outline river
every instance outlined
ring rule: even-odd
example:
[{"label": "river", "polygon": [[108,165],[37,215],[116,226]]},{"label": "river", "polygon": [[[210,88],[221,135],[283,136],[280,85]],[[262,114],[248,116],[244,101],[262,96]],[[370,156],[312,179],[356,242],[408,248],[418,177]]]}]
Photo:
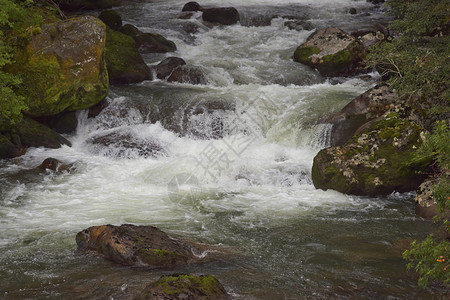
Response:
[{"label": "river", "polygon": [[[318,120],[343,107],[351,100],[374,85],[374,80],[364,81],[357,77],[326,80],[312,70],[290,60],[294,51],[314,30],[292,31],[283,25],[291,16],[310,21],[314,27],[335,26],[351,31],[386,21],[382,13],[364,0],[291,0],[201,1],[202,5],[235,6],[241,14],[241,25],[207,28],[194,18],[178,19],[185,1],[176,0],[128,1],[118,9],[124,20],[146,31],[158,32],[177,43],[178,50],[172,54],[144,55],[148,64],[155,64],[173,54],[203,68],[209,84],[196,86],[155,80],[133,85],[112,87],[108,96],[110,106],[94,119],[81,112],[77,132],[68,137],[74,146],[57,149],[34,148],[18,158],[0,163],[0,299],[128,299],[136,296],[146,284],[164,274],[184,272],[216,275],[234,299],[429,299],[431,291],[416,288],[416,278],[406,271],[401,255],[401,247],[413,239],[425,237],[431,229],[431,223],[414,217],[414,193],[398,194],[374,198],[350,196],[333,191],[316,190],[312,184],[310,172],[315,154],[329,143],[329,126],[318,124]],[[221,259],[191,266],[152,270],[118,266],[97,256],[76,252],[75,234],[79,231],[93,225],[124,223],[156,226],[170,234],[217,246],[226,253]],[[70,173],[39,172],[32,170],[49,156],[74,165]],[[199,28],[193,35],[184,31],[188,23]],[[110,142],[101,144],[92,142],[107,136]],[[357,16],[347,13],[352,6],[358,10]],[[265,26],[255,27],[256,22],[263,22]]]}]

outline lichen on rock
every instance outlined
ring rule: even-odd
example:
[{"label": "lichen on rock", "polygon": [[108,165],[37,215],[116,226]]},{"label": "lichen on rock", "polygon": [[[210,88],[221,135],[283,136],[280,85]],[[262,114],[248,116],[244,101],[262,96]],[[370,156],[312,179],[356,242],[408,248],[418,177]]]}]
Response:
[{"label": "lichen on rock", "polygon": [[326,28],[318,30],[314,33],[301,45],[296,49],[293,57],[294,61],[307,65],[318,70],[322,76],[346,75],[355,69],[365,55],[365,50],[363,45],[359,40],[352,36],[337,28]]},{"label": "lichen on rock", "polygon": [[431,158],[419,159],[415,154],[417,149],[422,143],[420,134],[423,129],[417,124],[406,119],[401,118],[396,114],[386,114],[382,117],[367,124],[363,130],[342,146],[331,147],[321,150],[314,159],[312,171],[312,177],[315,187],[322,189],[333,189],[347,194],[364,195],[381,195],[388,194],[394,191],[403,192],[415,190],[426,177],[426,173],[431,162]]},{"label": "lichen on rock", "polygon": [[41,33],[32,36],[26,47],[18,48],[15,54],[16,62],[9,67],[9,72],[21,75],[23,83],[18,93],[25,98],[25,102],[29,108],[25,113],[32,116],[45,116],[57,114],[66,111],[70,111],[88,108],[100,102],[106,95],[109,87],[104,56],[103,54],[106,40],[105,25],[95,17],[85,16],[54,23],[42,25]]}]

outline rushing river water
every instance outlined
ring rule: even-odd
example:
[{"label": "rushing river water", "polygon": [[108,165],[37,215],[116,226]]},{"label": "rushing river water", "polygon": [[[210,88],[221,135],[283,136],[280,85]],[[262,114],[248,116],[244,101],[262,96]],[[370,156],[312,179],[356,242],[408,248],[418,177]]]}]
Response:
[{"label": "rushing river water", "polygon": [[[172,55],[146,55],[146,63],[153,64],[173,55],[184,58],[188,64],[202,67],[208,80],[208,85],[170,84],[159,80],[133,85],[112,87],[108,99],[111,105],[93,120],[83,111],[79,116],[80,123],[75,134],[68,137],[74,146],[57,149],[31,149],[23,156],[0,164],[0,299],[127,299],[135,296],[147,283],[163,274],[186,272],[216,275],[234,299],[429,299],[431,291],[417,289],[414,277],[407,273],[401,257],[401,248],[414,238],[423,238],[432,227],[429,223],[414,217],[413,194],[394,194],[387,197],[372,198],[349,196],[333,191],[316,190],[312,184],[310,172],[314,155],[328,143],[330,127],[316,123],[326,115],[341,108],[356,96],[370,88],[374,83],[354,78],[327,81],[315,72],[291,60],[294,49],[313,32],[289,30],[283,23],[291,16],[310,21],[315,27],[336,26],[351,31],[385,21],[380,12],[364,0],[290,0],[202,1],[202,5],[235,6],[241,13],[241,25],[208,29],[196,19],[178,19],[184,0],[127,1],[125,6],[118,8],[125,21],[136,25],[142,30],[160,33],[177,43],[178,51]],[[156,226],[171,234],[218,246],[226,253],[221,259],[197,265],[153,270],[118,266],[95,255],[76,252],[75,236],[78,231],[93,225],[124,223]],[[72,172],[42,173],[32,170],[49,156],[74,165]],[[199,28],[196,34],[186,33],[185,28],[193,25]],[[355,7],[360,14],[348,15],[349,7]]]}]

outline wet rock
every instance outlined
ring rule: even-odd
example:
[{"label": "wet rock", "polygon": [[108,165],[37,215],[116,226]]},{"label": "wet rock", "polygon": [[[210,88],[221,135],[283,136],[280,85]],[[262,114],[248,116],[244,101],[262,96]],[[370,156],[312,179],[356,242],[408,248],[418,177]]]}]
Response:
[{"label": "wet rock", "polygon": [[138,28],[133,25],[129,24],[126,24],[122,26],[118,31],[133,38],[134,39],[137,35],[142,33]]},{"label": "wet rock", "polygon": [[222,7],[218,8],[212,8],[204,9],[203,12],[202,19],[207,22],[213,23],[217,23],[223,25],[232,25],[237,23],[240,19],[238,11],[233,7]]},{"label": "wet rock", "polygon": [[144,33],[134,26],[130,24],[126,24],[119,29],[120,32],[131,37],[135,40],[137,46],[140,53],[164,53],[176,51],[176,47],[175,43],[165,38],[160,34],[148,33]]},{"label": "wet rock", "polygon": [[249,16],[243,15],[245,16],[240,16],[240,22],[242,26],[253,27],[255,27],[270,26],[273,18],[275,17],[271,15],[263,15]]},{"label": "wet rock", "polygon": [[175,82],[193,84],[207,84],[207,80],[201,68],[194,66],[186,65],[182,65],[173,70],[171,74],[167,79],[168,82]]},{"label": "wet rock", "polygon": [[431,219],[439,214],[436,201],[435,201],[433,193],[434,188],[438,185],[441,179],[439,178],[437,179],[432,179],[424,181],[417,189],[417,194],[415,200],[415,211],[417,216],[427,219]]},{"label": "wet rock", "polygon": [[300,20],[296,20],[294,21],[287,21],[284,23],[284,27],[285,26],[292,30],[298,30],[296,31],[306,30],[308,31],[314,29],[314,27],[312,23],[308,21]]},{"label": "wet rock", "polygon": [[68,171],[74,166],[71,164],[66,164],[54,158],[47,158],[42,162],[43,163],[36,168],[42,171],[45,171],[50,170],[60,172]]},{"label": "wet rock", "polygon": [[120,32],[107,28],[107,35],[106,50],[105,52],[110,84],[125,84],[141,82],[141,81],[151,79],[151,72],[149,67],[145,63],[137,48],[136,44],[133,38]]},{"label": "wet rock", "polygon": [[349,13],[353,15],[356,14],[357,14],[357,12],[356,8],[350,8]]},{"label": "wet rock", "polygon": [[108,10],[101,12],[98,18],[101,20],[108,26],[112,29],[114,30],[118,30],[122,25],[122,19],[118,12],[114,10]]},{"label": "wet rock", "polygon": [[185,23],[187,24],[183,24],[183,29],[186,33],[193,34],[197,33],[199,30],[200,26],[194,23]]},{"label": "wet rock", "polygon": [[91,144],[90,151],[96,154],[99,154],[116,158],[132,158],[141,157],[143,158],[160,156],[166,153],[164,149],[157,141],[146,138],[140,138],[129,132],[114,132],[94,137],[87,140]]},{"label": "wet rock", "polygon": [[59,114],[51,116],[41,117],[36,118],[37,121],[45,125],[58,133],[63,134],[73,133],[77,129],[78,121],[75,110],[70,112],[63,112]]},{"label": "wet rock", "polygon": [[159,34],[149,33],[140,33],[134,37],[140,53],[162,53],[173,52],[177,50],[175,43],[171,41],[166,39],[166,38]]},{"label": "wet rock", "polygon": [[90,227],[78,233],[76,237],[76,242],[78,246],[78,250],[87,251],[95,251],[102,255],[104,258],[123,265],[134,266],[165,267],[196,262],[202,260],[193,254],[203,252],[197,246],[192,243],[173,238],[157,228],[152,226],[137,226],[130,224],[125,224],[120,226],[108,225]]},{"label": "wet rock", "polygon": [[381,116],[393,105],[400,101],[396,93],[391,91],[387,85],[384,84],[378,85],[364,93],[354,99],[342,109],[338,112],[333,114],[323,122],[333,124],[331,135],[331,146],[340,146],[346,143],[361,126],[372,120]]},{"label": "wet rock", "polygon": [[200,4],[194,1],[193,1],[185,4],[182,9],[183,12],[188,11],[203,11],[203,9]]},{"label": "wet rock", "polygon": [[120,0],[60,0],[56,3],[64,10],[70,11],[87,10],[106,9],[110,8],[114,6],[118,6],[122,3],[121,2]]},{"label": "wet rock", "polygon": [[23,82],[20,90],[28,107],[27,114],[35,117],[53,115],[66,111],[70,111],[88,108],[96,104],[106,96],[109,87],[104,54],[106,37],[105,26],[99,19],[91,16],[78,17],[56,23],[46,24],[36,31],[41,33],[32,36],[30,42],[26,48],[20,49],[15,57],[15,63],[11,65],[9,72],[19,75]]},{"label": "wet rock", "polygon": [[337,28],[325,28],[315,32],[309,37],[306,42],[299,46],[294,53],[294,61],[302,63],[318,70],[320,74],[324,76],[351,75],[356,70],[366,53],[363,45],[359,40]]},{"label": "wet rock", "polygon": [[157,65],[155,69],[157,76],[157,78],[161,79],[165,79],[166,78],[178,67],[186,64],[186,63],[182,58],[174,57],[168,57]]},{"label": "wet rock", "polygon": [[228,295],[224,288],[217,278],[211,275],[202,275],[198,276],[193,274],[174,274],[172,275],[163,275],[158,280],[147,285],[141,293],[136,299],[164,299],[168,300],[191,299],[228,299]]},{"label": "wet rock", "polygon": [[109,106],[109,102],[105,98],[96,105],[90,108],[89,109],[88,114],[88,118],[93,118],[99,115],[103,110]]},{"label": "wet rock", "polygon": [[364,126],[365,128],[342,146],[332,147],[321,150],[314,159],[312,171],[312,179],[316,188],[325,189],[333,189],[348,194],[373,196],[390,194],[394,191],[403,192],[414,190],[426,179],[432,162],[432,158],[417,160],[416,155],[417,148],[423,143],[420,134],[423,129],[416,123],[401,118],[395,113],[386,113],[383,117],[376,119]]},{"label": "wet rock", "polygon": [[0,159],[13,158],[21,155],[22,154],[20,150],[10,141],[10,139],[5,136],[1,134],[0,135]]},{"label": "wet rock", "polygon": [[371,3],[376,4],[380,4],[385,2],[385,0],[367,0],[365,1]]},{"label": "wet rock", "polygon": [[24,117],[23,121],[16,125],[14,131],[16,133],[20,140],[21,145],[25,147],[37,147],[58,148],[64,145],[71,146],[71,142],[66,139],[54,131],[49,128],[30,118]]}]

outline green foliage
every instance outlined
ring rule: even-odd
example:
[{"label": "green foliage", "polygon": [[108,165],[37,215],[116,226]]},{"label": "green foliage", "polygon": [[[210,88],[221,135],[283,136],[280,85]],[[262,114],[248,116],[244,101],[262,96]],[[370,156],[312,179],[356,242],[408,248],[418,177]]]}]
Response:
[{"label": "green foliage", "polygon": [[448,241],[444,240],[440,242],[436,242],[433,235],[429,235],[423,242],[419,243],[415,241],[412,243],[410,249],[405,251],[402,257],[410,262],[407,265],[408,269],[414,269],[420,276],[418,280],[418,285],[421,287],[426,287],[430,281],[442,282],[445,286],[450,284],[450,275],[448,259],[450,259],[450,244]]},{"label": "green foliage", "polygon": [[417,100],[415,105],[418,110],[426,111],[425,117],[436,120],[448,118],[450,111],[450,94],[449,90],[450,78],[450,38],[448,34],[450,29],[450,2],[446,0],[389,0],[388,4],[391,8],[391,12],[397,19],[391,23],[389,27],[397,36],[394,40],[380,43],[371,51],[366,60],[368,66],[376,66],[379,71],[398,92],[402,96]]},{"label": "green foliage", "polygon": [[22,119],[21,111],[27,108],[23,101],[23,98],[15,93],[15,89],[21,84],[21,79],[14,75],[8,73],[4,71],[4,67],[12,63],[13,62],[12,47],[7,44],[5,32],[12,29],[14,25],[14,19],[23,11],[23,7],[10,0],[0,0],[0,100],[0,119],[12,124],[14,124]]}]

